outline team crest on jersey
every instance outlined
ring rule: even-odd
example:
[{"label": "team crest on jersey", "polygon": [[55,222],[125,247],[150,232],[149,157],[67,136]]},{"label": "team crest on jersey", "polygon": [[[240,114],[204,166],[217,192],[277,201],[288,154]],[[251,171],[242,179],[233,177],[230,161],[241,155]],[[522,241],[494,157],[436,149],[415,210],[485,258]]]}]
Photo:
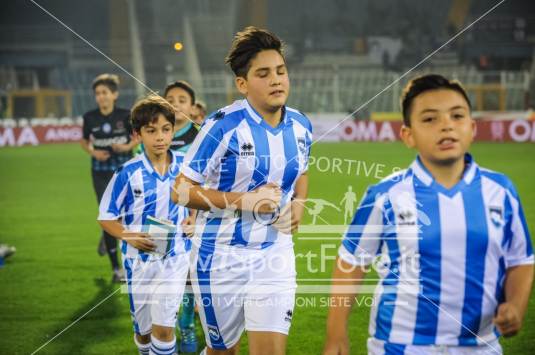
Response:
[{"label": "team crest on jersey", "polygon": [[217,327],[212,325],[208,325],[207,327],[209,336],[213,340],[218,340],[220,337],[219,331]]},{"label": "team crest on jersey", "polygon": [[118,121],[115,126],[114,133],[123,133],[125,131],[125,127],[123,122],[122,121]]},{"label": "team crest on jersey", "polygon": [[299,137],[297,141],[298,143],[298,147],[301,153],[304,154],[306,153],[306,141],[304,137]]},{"label": "team crest on jersey", "polygon": [[497,206],[490,206],[489,208],[489,212],[490,218],[495,227],[500,228],[503,224],[503,211],[501,207]]},{"label": "team crest on jersey", "polygon": [[243,143],[240,147],[240,156],[254,156],[254,146],[250,143]]},{"label": "team crest on jersey", "polygon": [[288,322],[291,322],[293,315],[293,311],[291,310],[287,310],[286,313],[284,320]]},{"label": "team crest on jersey", "polygon": [[111,125],[107,122],[103,124],[102,129],[104,133],[110,133],[112,129]]}]

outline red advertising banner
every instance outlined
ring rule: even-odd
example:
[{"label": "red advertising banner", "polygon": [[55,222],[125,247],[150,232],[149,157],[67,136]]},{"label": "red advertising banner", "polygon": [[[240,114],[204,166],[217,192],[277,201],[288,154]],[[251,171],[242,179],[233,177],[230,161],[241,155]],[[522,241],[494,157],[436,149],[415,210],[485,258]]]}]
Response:
[{"label": "red advertising banner", "polygon": [[76,142],[82,138],[82,130],[81,126],[77,125],[45,126],[33,126],[28,125],[23,127],[0,127],[0,147],[13,146],[35,145],[55,143]]},{"label": "red advertising banner", "polygon": [[[519,119],[520,120],[477,120],[477,128],[475,141],[501,142],[530,142],[535,143],[535,121]],[[399,140],[399,133],[402,123],[399,121],[385,121],[381,122],[375,121],[349,120],[343,122],[339,128],[340,141],[359,141],[382,142],[395,141]]]},{"label": "red advertising banner", "polygon": [[[23,127],[0,127],[0,147],[48,144],[54,143],[77,142],[82,138],[82,130],[80,125],[57,125],[35,126],[28,125]],[[347,120],[338,125],[328,140],[333,141],[358,141],[381,142],[398,141],[401,121],[381,121]],[[477,120],[477,126],[476,141],[501,142],[528,142],[535,143],[535,120],[517,119],[519,120]],[[315,133],[315,138],[321,140],[321,134]]]}]

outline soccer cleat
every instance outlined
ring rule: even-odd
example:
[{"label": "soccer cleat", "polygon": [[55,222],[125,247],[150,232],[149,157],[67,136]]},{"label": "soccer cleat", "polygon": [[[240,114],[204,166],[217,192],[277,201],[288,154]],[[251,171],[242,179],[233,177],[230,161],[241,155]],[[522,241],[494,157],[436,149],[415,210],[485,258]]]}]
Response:
[{"label": "soccer cleat", "polygon": [[12,255],[16,252],[16,248],[14,246],[10,246],[6,244],[0,244],[0,268],[4,266],[6,258]]},{"label": "soccer cleat", "polygon": [[107,253],[106,246],[104,236],[101,237],[97,250],[97,253],[101,256],[107,255],[105,254]]},{"label": "soccer cleat", "polygon": [[125,274],[123,269],[118,269],[113,271],[112,282],[115,283],[123,283],[127,280],[125,278]]},{"label": "soccer cleat", "polygon": [[180,349],[180,353],[193,353],[197,352],[198,345],[196,336],[195,332],[195,328],[196,327],[192,326],[184,329],[180,329],[181,336]]},{"label": "soccer cleat", "polygon": [[0,257],[2,257],[4,259],[12,255],[16,252],[16,248],[14,246],[10,246],[6,244],[0,244]]}]

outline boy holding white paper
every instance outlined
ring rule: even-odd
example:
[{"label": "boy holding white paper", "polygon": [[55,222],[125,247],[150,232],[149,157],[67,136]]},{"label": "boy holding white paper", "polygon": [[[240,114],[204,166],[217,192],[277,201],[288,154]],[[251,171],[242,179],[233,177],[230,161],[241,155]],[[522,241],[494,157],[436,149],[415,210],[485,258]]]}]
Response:
[{"label": "boy holding white paper", "polygon": [[145,148],[144,152],[126,163],[116,171],[109,184],[101,201],[98,219],[103,229],[116,238],[122,240],[122,251],[135,334],[134,339],[140,354],[174,354],[176,341],[174,332],[177,312],[182,298],[189,266],[189,252],[191,244],[182,231],[182,225],[188,221],[188,210],[170,200],[171,189],[183,160],[182,153],[169,151],[174,131],[175,115],[173,107],[163,98],[156,96],[151,96],[136,103],[132,110],[131,117],[133,129],[141,139]]}]

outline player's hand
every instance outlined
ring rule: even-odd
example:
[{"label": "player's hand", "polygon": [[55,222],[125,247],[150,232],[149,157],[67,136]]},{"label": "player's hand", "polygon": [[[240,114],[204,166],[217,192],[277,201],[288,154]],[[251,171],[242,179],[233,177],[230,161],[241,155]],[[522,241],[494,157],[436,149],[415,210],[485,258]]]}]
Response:
[{"label": "player's hand", "polygon": [[181,222],[183,232],[185,233],[187,237],[191,237],[194,235],[195,229],[195,216],[189,216],[183,220],[182,223]]},{"label": "player's hand", "polygon": [[272,213],[277,212],[279,207],[282,196],[282,190],[277,184],[269,183],[254,190],[244,194],[241,200],[241,209],[247,211],[252,211],[258,213]]},{"label": "player's hand", "polygon": [[92,155],[96,160],[101,161],[105,161],[110,158],[110,153],[106,151],[102,150],[94,150],[92,153]]},{"label": "player's hand", "polygon": [[292,211],[291,204],[286,204],[281,210],[274,223],[270,224],[279,231],[286,234],[291,234],[292,232],[291,222],[292,216]]},{"label": "player's hand", "polygon": [[298,228],[301,222],[304,212],[305,206],[305,202],[307,202],[303,199],[293,199],[291,205],[291,233],[293,234],[298,232]]},{"label": "player's hand", "polygon": [[304,210],[304,200],[299,200],[295,199],[289,204],[283,207],[275,223],[271,225],[283,233],[288,234],[293,234],[298,231],[298,227],[301,221]]},{"label": "player's hand", "polygon": [[522,324],[522,320],[517,307],[514,304],[505,302],[499,305],[496,315],[493,320],[498,330],[503,336],[508,337],[513,336],[517,334],[521,328]]},{"label": "player's hand", "polygon": [[131,149],[130,145],[126,144],[112,144],[111,147],[114,152],[121,153],[125,153],[131,151]]},{"label": "player's hand", "polygon": [[323,351],[323,355],[350,355],[349,348],[349,340],[347,335],[333,339],[328,337]]},{"label": "player's hand", "polygon": [[143,251],[150,252],[155,250],[155,245],[148,234],[144,233],[131,232],[126,231],[123,234],[121,239],[125,241],[134,247],[138,249]]}]

